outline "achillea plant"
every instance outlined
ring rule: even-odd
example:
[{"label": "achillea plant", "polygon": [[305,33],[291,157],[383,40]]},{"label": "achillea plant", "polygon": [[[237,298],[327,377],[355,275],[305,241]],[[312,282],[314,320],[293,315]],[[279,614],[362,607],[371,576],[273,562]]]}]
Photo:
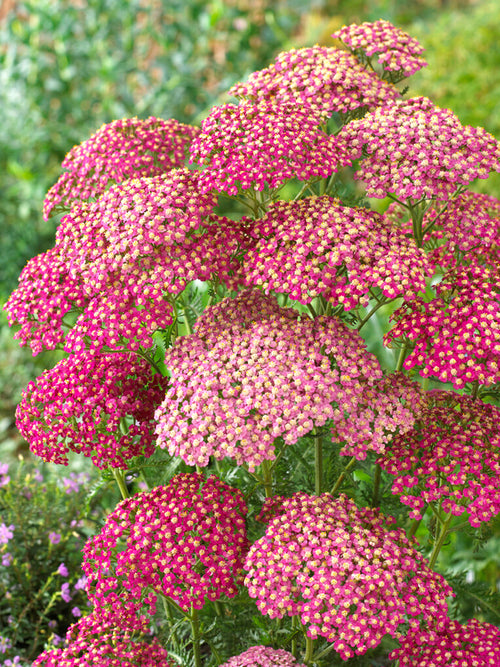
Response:
[{"label": "achillea plant", "polygon": [[[16,418],[35,455],[66,465],[69,451],[90,457],[106,480],[116,480],[122,498],[84,545],[84,580],[90,606],[62,640],[55,633],[35,663],[40,666],[98,664],[293,667],[328,667],[353,659],[352,665],[419,665],[498,664],[499,593],[469,586],[470,572],[450,576],[440,555],[454,533],[466,529],[484,544],[499,512],[499,200],[465,189],[500,167],[500,143],[482,128],[463,126],[455,114],[422,97],[408,97],[400,82],[425,65],[422,46],[405,32],[383,20],[344,27],[333,34],[339,46],[294,48],[228,91],[238,100],[210,109],[199,129],[162,119],[113,121],[68,154],[63,174],[46,197],[44,215],[64,212],[53,248],[29,261],[5,309],[21,343],[34,351],[61,349],[67,356],[26,388]],[[13,521],[0,522],[2,563],[9,568]],[[371,210],[368,197],[387,199],[387,211]],[[372,344],[374,336],[397,350],[397,356]],[[63,584],[59,595],[64,601],[72,593]]]}]

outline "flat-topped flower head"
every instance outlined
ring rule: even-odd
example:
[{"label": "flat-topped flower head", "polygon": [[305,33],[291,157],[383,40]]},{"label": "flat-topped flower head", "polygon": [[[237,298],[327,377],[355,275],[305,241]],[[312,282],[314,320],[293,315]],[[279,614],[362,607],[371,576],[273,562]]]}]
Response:
[{"label": "flat-topped flower head", "polygon": [[91,632],[85,618],[71,626],[68,630],[64,647],[46,650],[33,661],[33,667],[80,667],[91,665],[102,667],[155,667],[173,667],[174,662],[170,662],[168,654],[157,639],[137,634],[128,629],[124,629],[119,626],[107,627],[103,630]]},{"label": "flat-topped flower head", "polygon": [[343,206],[338,199],[322,195],[291,202],[281,200],[271,204],[265,216],[251,224],[251,233],[257,240],[255,247],[246,254],[243,264],[247,284],[286,294],[302,303],[308,303],[321,294],[330,302],[343,305],[346,310],[361,304],[367,307],[372,287],[379,288],[387,299],[403,296],[407,299],[426,289],[425,276],[434,273],[424,252],[389,219],[365,208]]},{"label": "flat-topped flower head", "polygon": [[405,369],[421,366],[420,374],[425,377],[435,377],[443,382],[450,382],[460,390],[467,383],[477,382],[483,386],[500,382],[500,279],[497,271],[491,271],[486,267],[475,264],[471,266],[461,266],[447,273],[436,287],[436,298],[429,302],[418,298],[405,304],[393,314],[395,324],[384,338],[389,344],[396,339],[407,341],[409,346],[415,346],[404,362]]},{"label": "flat-topped flower head", "polygon": [[335,172],[337,168],[352,163],[347,153],[336,148],[336,138],[327,136],[318,126],[319,120],[306,109],[291,105],[282,105],[277,102],[262,101],[255,104],[243,103],[238,106],[227,104],[214,108],[203,122],[201,132],[192,143],[190,148],[191,162],[196,162],[203,167],[200,177],[201,190],[207,192],[211,190],[236,195],[241,191],[251,188],[258,191],[279,188],[285,181],[295,178],[302,181],[325,177]]},{"label": "flat-topped flower head", "polygon": [[332,38],[341,40],[353,53],[360,57],[362,62],[371,62],[371,56],[378,55],[377,62],[381,65],[383,70],[388,73],[387,78],[391,81],[398,81],[415,73],[428,64],[421,56],[424,50],[423,46],[414,38],[407,33],[393,25],[388,21],[381,19],[374,22],[365,22],[361,24],[353,24],[343,27],[332,34]]},{"label": "flat-topped flower head", "polygon": [[[173,600],[184,610],[203,607],[206,600],[217,600],[223,596],[234,597],[242,580],[241,568],[248,546],[245,526],[246,506],[241,492],[210,475],[207,480],[200,473],[182,473],[175,476],[167,486],[160,486],[122,501],[107,517],[102,531],[90,539],[85,545],[83,569],[88,578],[88,594],[97,608],[122,605],[126,610],[131,600],[141,601],[144,589],[148,588],[154,594],[162,594]],[[123,588],[130,598],[120,602],[121,594],[109,597],[110,593]]]},{"label": "flat-topped flower head", "polygon": [[20,329],[14,333],[14,338],[19,339],[21,345],[29,345],[34,355],[38,354],[44,349],[52,350],[65,339],[64,317],[74,309],[83,309],[89,301],[82,280],[71,276],[65,258],[61,256],[59,249],[55,247],[29,260],[19,277],[19,285],[13,292],[4,306],[10,326],[19,325]]},{"label": "flat-topped flower head", "polygon": [[279,308],[274,297],[267,297],[256,290],[245,290],[235,299],[227,298],[215,306],[206,309],[193,335],[180,338],[166,353],[165,363],[171,374],[171,386],[156,413],[158,446],[181,458],[189,465],[207,466],[211,455],[220,460],[227,456],[252,470],[263,462],[274,458],[275,439],[279,437],[288,445],[334,417],[333,401],[341,412],[351,407],[367,382],[381,376],[380,367],[374,355],[368,353],[361,337],[335,317],[303,318],[293,309]]},{"label": "flat-topped flower head", "polygon": [[425,404],[424,394],[419,383],[412,381],[401,373],[392,373],[378,380],[366,384],[361,394],[357,396],[350,410],[336,410],[333,417],[334,425],[332,432],[335,440],[342,443],[340,454],[347,456],[354,456],[359,460],[364,460],[369,451],[383,453],[396,434],[401,437],[413,427]]},{"label": "flat-topped flower head", "polygon": [[399,638],[400,647],[392,651],[389,657],[393,660],[398,660],[398,664],[402,667],[456,667],[460,666],[481,667],[497,667],[500,663],[500,629],[494,625],[471,618],[465,625],[454,620],[446,619],[438,622],[435,627],[426,631],[409,632],[406,636]]},{"label": "flat-topped flower head", "polygon": [[116,120],[103,126],[87,140],[71,149],[61,165],[66,170],[47,194],[44,204],[44,219],[48,219],[56,207],[69,208],[74,201],[85,200],[101,195],[110,184],[120,182],[138,176],[154,176],[184,165],[189,145],[200,129],[171,119],[164,120],[151,117],[145,120],[134,118]]},{"label": "flat-topped flower head", "polygon": [[154,411],[163,398],[167,383],[166,378],[153,374],[149,363],[127,352],[96,356],[87,352],[64,359],[53,368],[45,371],[25,389],[16,413],[16,423],[20,432],[28,442],[32,452],[47,462],[68,464],[67,452],[72,451],[90,457],[96,466],[102,469],[110,466],[126,468],[128,460],[137,455],[150,456],[154,450]]},{"label": "flat-topped flower head", "polygon": [[245,563],[245,585],[262,613],[274,618],[297,615],[311,638],[322,637],[333,644],[335,651],[345,660],[377,646],[387,633],[396,638],[406,628],[426,628],[433,620],[447,616],[446,598],[453,593],[443,578],[429,568],[424,558],[401,529],[390,529],[383,515],[377,510],[368,508],[360,509],[345,495],[335,498],[328,494],[313,497],[299,491],[284,502],[270,521],[263,536],[250,547]]},{"label": "flat-topped flower head", "polygon": [[373,70],[364,68],[354,55],[335,48],[315,45],[316,46],[290,50],[279,54],[274,63],[262,70],[252,73],[245,83],[238,83],[229,90],[229,94],[239,98],[246,98],[254,102],[265,100],[274,101],[286,106],[299,105],[321,119],[326,120],[335,112],[344,114],[361,109],[371,109],[388,103],[400,97],[399,91],[392,85],[380,79]]},{"label": "flat-topped flower head", "polygon": [[392,195],[403,201],[417,202],[423,199],[449,199],[460,186],[465,186],[478,178],[486,178],[492,170],[500,171],[500,143],[482,128],[464,126],[450,110],[439,108],[424,96],[404,100],[399,100],[370,112],[361,119],[352,121],[341,129],[336,139],[344,150],[350,153],[352,159],[362,158],[354,177],[364,183],[368,196],[378,198]]},{"label": "flat-topped flower head", "polygon": [[251,647],[242,653],[229,659],[220,667],[306,667],[303,664],[298,662],[291,653],[282,649],[273,649],[272,647],[259,645]]},{"label": "flat-topped flower head", "polygon": [[392,493],[400,496],[401,502],[410,507],[412,517],[419,519],[428,503],[439,503],[443,511],[458,516],[467,511],[470,525],[478,526],[500,513],[500,409],[493,406],[453,392],[433,391],[428,393],[427,402],[414,426],[403,435],[397,435],[377,461],[383,469],[395,476]]}]

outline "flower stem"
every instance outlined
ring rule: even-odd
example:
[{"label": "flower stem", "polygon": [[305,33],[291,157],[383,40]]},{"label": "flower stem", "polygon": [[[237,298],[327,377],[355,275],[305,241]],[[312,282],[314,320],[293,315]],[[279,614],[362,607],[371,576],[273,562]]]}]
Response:
[{"label": "flower stem", "polygon": [[304,663],[309,664],[312,660],[314,648],[314,640],[306,635],[306,650],[304,658]]},{"label": "flower stem", "polygon": [[433,568],[435,564],[440,551],[448,534],[450,524],[454,516],[450,513],[448,517],[444,521],[442,525],[441,530],[435,542],[429,561],[429,567]]},{"label": "flower stem", "polygon": [[125,482],[125,475],[123,471],[114,467],[112,471],[119,488],[122,499],[126,499],[130,497]]},{"label": "flower stem", "polygon": [[374,485],[372,499],[372,507],[378,507],[380,500],[380,492],[381,470],[381,466],[377,463],[375,467],[374,478]]},{"label": "flower stem", "polygon": [[193,646],[194,666],[197,667],[201,667],[200,635],[200,630],[198,612],[193,606],[190,614],[189,619],[191,626]]},{"label": "flower stem", "polygon": [[395,370],[397,372],[402,370],[406,354],[407,348],[406,342],[405,344],[404,343],[401,347],[397,363]]},{"label": "flower stem", "polygon": [[271,467],[268,460],[264,460],[261,465],[261,467],[263,478],[263,486],[264,484],[266,498],[270,498],[273,494],[272,477],[272,472]]},{"label": "flower stem", "polygon": [[314,436],[315,456],[315,494],[319,496],[322,492],[323,466],[322,438],[315,428]]},{"label": "flower stem", "polygon": [[352,468],[356,461],[356,457],[352,457],[344,468],[342,472],[339,476],[335,484],[330,493],[333,495],[337,492],[341,485],[348,471]]}]

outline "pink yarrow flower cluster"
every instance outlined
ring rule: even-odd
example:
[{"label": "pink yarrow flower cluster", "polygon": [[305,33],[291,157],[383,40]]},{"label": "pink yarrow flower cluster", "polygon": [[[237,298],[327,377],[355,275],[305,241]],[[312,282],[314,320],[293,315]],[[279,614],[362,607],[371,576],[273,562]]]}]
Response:
[{"label": "pink yarrow flower cluster", "polygon": [[234,597],[242,580],[241,569],[248,546],[245,525],[247,509],[240,491],[211,476],[206,479],[199,473],[183,473],[175,476],[167,486],[159,486],[148,492],[141,493],[120,502],[108,516],[102,531],[85,544],[83,569],[88,578],[89,596],[97,608],[128,606],[129,600],[121,601],[121,595],[109,597],[109,592],[124,588],[132,600],[140,601],[142,593],[146,587],[155,594],[163,595],[173,600],[184,610],[203,607],[206,600],[218,600],[221,596]]},{"label": "pink yarrow flower cluster", "polygon": [[421,519],[427,503],[439,503],[443,511],[458,516],[467,511],[470,524],[476,527],[500,513],[500,434],[498,428],[500,421],[500,409],[469,397],[450,392],[433,391],[428,394],[428,402],[414,428],[402,435],[397,435],[377,462],[383,469],[395,476],[392,493],[398,495],[402,503],[412,508],[410,516]]},{"label": "pink yarrow flower cluster", "polygon": [[398,81],[415,73],[428,64],[421,56],[424,50],[423,46],[414,38],[399,28],[394,26],[386,20],[381,19],[375,22],[365,22],[361,24],[352,24],[343,27],[332,34],[332,38],[341,40],[349,49],[364,61],[366,58],[370,63],[372,56],[378,55],[377,61],[382,67],[384,71],[389,73],[389,81]]},{"label": "pink yarrow flower cluster", "polygon": [[351,163],[348,153],[337,148],[335,137],[328,136],[318,127],[319,121],[306,109],[295,106],[285,106],[273,101],[264,101],[254,104],[242,102],[239,106],[228,104],[214,108],[203,122],[201,132],[193,141],[190,148],[191,161],[203,166],[200,176],[201,191],[206,192],[213,190],[234,195],[250,188],[259,191],[278,188],[289,179],[296,178],[302,181],[329,176],[340,167]]},{"label": "pink yarrow flower cluster", "polygon": [[482,128],[462,125],[459,120],[450,110],[437,107],[427,98],[418,97],[405,100],[399,100],[368,113],[361,119],[353,121],[343,127],[337,136],[337,140],[342,149],[350,154],[351,159],[362,158],[354,177],[364,183],[368,197],[382,198],[391,195],[403,201],[417,202],[424,198],[449,199],[460,186],[465,186],[478,178],[486,178],[492,170],[500,171],[500,143]]},{"label": "pink yarrow flower cluster", "polygon": [[252,545],[245,561],[246,576],[245,580],[250,596],[256,599],[259,610],[270,617],[298,616],[311,638],[322,637],[333,643],[335,651],[345,660],[377,646],[386,633],[398,638],[404,628],[426,628],[433,620],[447,616],[446,598],[453,592],[441,576],[429,569],[423,557],[401,529],[389,529],[383,516],[378,510],[357,508],[353,501],[343,495],[335,499],[329,494],[310,496],[300,491],[284,502],[268,525],[264,536]]},{"label": "pink yarrow flower cluster", "polygon": [[95,665],[101,667],[154,667],[173,667],[173,663],[169,661],[168,653],[155,638],[140,636],[128,629],[107,627],[99,632],[91,632],[87,622],[83,619],[68,628],[64,648],[47,649],[33,661],[33,667],[82,667],[86,665]]},{"label": "pink yarrow flower cluster", "polygon": [[471,619],[464,625],[454,620],[447,619],[437,623],[436,627],[424,632],[411,632],[404,637],[400,638],[400,647],[391,652],[390,659],[398,660],[401,667],[497,667],[500,663],[500,629],[489,623],[483,623],[475,619]]},{"label": "pink yarrow flower cluster", "polygon": [[195,334],[177,340],[165,357],[165,363],[171,373],[171,386],[156,413],[158,446],[181,458],[189,465],[207,466],[210,456],[221,459],[227,456],[253,470],[264,461],[274,459],[274,442],[279,436],[288,446],[335,416],[332,402],[338,403],[340,411],[350,409],[368,381],[381,377],[380,367],[375,357],[367,352],[358,333],[349,329],[336,317],[300,318],[296,310],[280,308],[273,297],[267,297],[257,290],[245,290],[234,299],[226,299],[215,306],[207,308],[197,324]]},{"label": "pink yarrow flower cluster", "polygon": [[220,666],[222,667],[306,667],[303,664],[298,662],[291,653],[282,649],[274,649],[271,647],[259,645],[260,646],[253,646],[237,656],[232,657],[227,661]]},{"label": "pink yarrow flower cluster", "polygon": [[44,202],[44,219],[48,219],[56,207],[61,206],[68,208],[75,201],[89,199],[103,194],[108,185],[139,176],[153,176],[184,165],[188,148],[192,140],[199,133],[199,128],[184,124],[172,119],[164,120],[151,117],[145,120],[134,118],[116,120],[102,127],[87,140],[71,149],[61,165],[66,170],[48,192]]},{"label": "pink yarrow flower cluster", "polygon": [[444,382],[450,382],[460,390],[467,383],[477,382],[482,385],[489,385],[500,381],[500,279],[498,272],[479,265],[458,267],[447,273],[436,287],[436,298],[428,303],[419,298],[409,301],[393,314],[395,324],[384,338],[389,344],[399,338],[416,346],[406,359],[404,366],[408,370],[416,366],[423,366],[420,372],[423,377],[433,376]]},{"label": "pink yarrow flower cluster", "polygon": [[110,466],[126,468],[128,459],[139,455],[150,456],[154,450],[154,411],[164,395],[168,379],[153,374],[148,363],[127,352],[95,356],[89,352],[63,359],[52,369],[47,370],[24,390],[21,402],[16,412],[16,424],[23,437],[28,441],[31,451],[46,461],[67,464],[69,450],[92,458],[95,465],[102,469]]},{"label": "pink yarrow flower cluster", "polygon": [[255,103],[264,100],[275,101],[285,106],[299,105],[320,119],[325,120],[335,112],[346,114],[361,109],[372,109],[399,98],[401,94],[394,86],[382,80],[371,69],[365,69],[354,55],[335,48],[316,45],[312,47],[293,49],[279,54],[274,63],[262,70],[252,73],[245,83],[238,83],[229,90],[229,94],[239,98],[246,98]]},{"label": "pink yarrow flower cluster", "polygon": [[390,299],[400,296],[410,299],[426,289],[425,276],[434,273],[423,250],[418,248],[413,240],[407,237],[387,218],[367,209],[343,206],[338,199],[322,196],[295,201],[278,201],[270,205],[268,212],[259,220],[252,222],[251,233],[257,240],[256,245],[247,252],[243,264],[247,284],[261,286],[267,291],[283,292],[302,303],[308,303],[321,294],[330,302],[343,305],[348,310],[360,304],[368,306],[371,288],[379,288],[384,296]]}]

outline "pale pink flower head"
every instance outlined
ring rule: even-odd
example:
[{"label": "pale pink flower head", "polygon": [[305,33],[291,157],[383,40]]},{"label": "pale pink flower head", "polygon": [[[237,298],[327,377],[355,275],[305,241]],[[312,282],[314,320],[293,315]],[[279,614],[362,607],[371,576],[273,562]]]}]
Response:
[{"label": "pale pink flower head", "polygon": [[[223,596],[234,597],[242,580],[241,568],[248,546],[245,525],[247,509],[240,491],[224,483],[214,476],[206,477],[197,473],[182,473],[175,476],[167,486],[159,486],[148,492],[141,493],[120,502],[108,516],[102,531],[85,544],[83,569],[88,578],[87,588],[90,598],[98,608],[123,607],[125,614],[132,601],[132,610],[141,600],[142,593],[146,587],[155,595],[161,594],[173,600],[184,610],[203,607],[206,600],[217,600]],[[129,594],[124,601],[114,592],[123,589]],[[112,553],[119,547],[116,560]]]},{"label": "pale pink flower head", "polygon": [[255,104],[243,103],[238,106],[228,104],[213,108],[202,124],[201,132],[195,139],[190,147],[191,162],[196,162],[203,167],[200,176],[201,190],[205,192],[213,190],[234,195],[250,188],[259,191],[278,188],[286,181],[294,177],[302,181],[329,176],[341,166],[351,163],[349,155],[336,147],[336,138],[326,135],[318,126],[319,120],[306,109],[295,106],[286,106],[273,101],[263,101]]},{"label": "pale pink flower head", "polygon": [[500,423],[500,410],[496,407],[454,392],[433,391],[428,393],[427,403],[413,428],[402,435],[397,435],[391,443],[386,446],[385,452],[378,460],[380,467],[395,476],[391,493],[398,495],[402,503],[410,507],[412,518],[420,519],[427,504],[438,503],[443,511],[458,516],[467,511],[470,524],[476,527],[500,513],[500,435],[498,427]]},{"label": "pale pink flower head", "polygon": [[151,117],[145,120],[134,118],[116,120],[103,126],[88,139],[70,150],[62,164],[66,170],[48,192],[44,204],[44,219],[48,219],[58,207],[69,208],[75,200],[86,200],[101,195],[110,184],[120,182],[138,176],[153,176],[184,165],[187,151],[192,140],[200,129],[171,119],[164,120]]},{"label": "pale pink flower head", "polygon": [[229,659],[220,667],[306,667],[303,664],[298,662],[291,653],[282,649],[274,649],[271,647],[259,645],[251,647],[242,653]]},{"label": "pale pink flower head", "polygon": [[365,185],[367,196],[381,198],[391,195],[404,202],[408,201],[415,204],[422,199],[450,199],[460,186],[465,186],[478,178],[486,178],[492,170],[500,171],[500,143],[481,127],[464,126],[450,110],[437,107],[427,98],[418,97],[405,100],[399,100],[368,113],[361,119],[352,121],[342,128],[336,138],[343,150],[350,153],[352,159],[362,158],[354,177]]},{"label": "pale pink flower head", "polygon": [[246,98],[255,103],[264,100],[275,101],[285,106],[299,105],[322,120],[326,120],[335,112],[346,114],[360,110],[372,109],[385,104],[400,97],[399,91],[392,85],[380,79],[373,70],[364,68],[355,56],[344,51],[332,47],[316,46],[290,50],[279,54],[274,63],[262,70],[252,73],[245,83],[238,83],[229,90],[229,94],[239,98]]},{"label": "pale pink flower head", "polygon": [[389,81],[398,81],[415,73],[428,64],[421,56],[424,50],[423,46],[415,39],[401,29],[394,26],[388,21],[381,19],[374,22],[367,22],[345,26],[333,33],[332,38],[340,40],[348,47],[350,51],[358,56],[362,62],[371,62],[371,56],[378,55],[377,61],[382,67]]},{"label": "pale pink flower head", "polygon": [[118,664],[122,667],[173,667],[174,662],[170,662],[167,652],[156,639],[143,634],[139,635],[130,628],[124,628],[119,626],[102,628],[98,629],[89,625],[86,617],[71,626],[68,630],[64,647],[46,650],[33,661],[33,667],[78,667],[84,665],[95,665],[101,667],[114,667]]},{"label": "pale pink flower head", "polygon": [[275,517],[270,520],[264,535],[251,546],[245,562],[247,573],[245,584],[261,612],[271,617],[298,616],[311,638],[322,637],[333,644],[340,657],[345,660],[377,646],[387,633],[396,638],[404,628],[425,628],[435,619],[447,616],[446,598],[453,593],[443,578],[429,568],[424,558],[401,529],[388,528],[389,521],[375,509],[360,509],[345,495],[335,498],[328,493],[312,497],[299,491],[274,509]]},{"label": "pale pink flower head", "polygon": [[335,305],[342,304],[347,311],[361,304],[367,306],[372,288],[378,289],[388,299],[404,296],[408,300],[426,289],[425,276],[434,273],[424,252],[389,219],[365,208],[343,206],[338,199],[323,195],[295,201],[278,201],[270,205],[265,215],[251,224],[251,233],[256,239],[256,245],[247,252],[242,265],[247,284],[259,286],[265,290],[285,293],[302,303],[309,303],[319,295]]},{"label": "pale pink flower head", "polygon": [[420,298],[409,301],[397,310],[393,316],[395,324],[385,336],[386,344],[398,339],[413,349],[404,362],[404,366],[407,370],[419,365],[423,377],[435,377],[443,382],[450,382],[458,389],[464,388],[466,384],[476,382],[483,386],[500,382],[500,278],[497,269],[491,270],[484,266],[474,264],[470,266],[460,266],[446,273],[436,288],[436,298],[428,302]]},{"label": "pale pink flower head", "polygon": [[497,667],[500,663],[500,629],[492,624],[471,619],[465,624],[449,619],[443,619],[436,623],[435,627],[425,631],[411,631],[405,636],[399,638],[400,647],[392,651],[389,657],[393,660],[398,660],[398,664],[402,667],[456,667],[460,666],[481,667]]},{"label": "pale pink flower head", "polygon": [[[72,451],[90,457],[98,468],[116,467],[126,468],[128,460],[139,455],[149,456],[154,452],[153,413],[163,396],[167,385],[167,379],[159,375],[153,375],[150,365],[145,361],[129,353],[119,353],[97,356],[87,352],[61,360],[54,368],[47,370],[24,390],[16,415],[17,428],[29,444],[31,451],[46,461],[68,464],[67,452]],[[127,426],[122,427],[125,419]]]},{"label": "pale pink flower head", "polygon": [[252,471],[264,461],[275,459],[275,438],[281,438],[287,446],[334,417],[334,401],[343,411],[353,404],[366,383],[381,376],[380,366],[374,355],[368,353],[359,334],[349,329],[337,317],[301,318],[295,309],[279,307],[274,297],[266,296],[258,290],[244,290],[234,299],[228,298],[204,311],[197,323],[195,333],[181,338],[166,352],[165,363],[171,374],[171,386],[156,413],[158,446],[181,458],[189,465],[207,466],[211,455],[220,460],[227,456],[240,464],[246,464]]}]

